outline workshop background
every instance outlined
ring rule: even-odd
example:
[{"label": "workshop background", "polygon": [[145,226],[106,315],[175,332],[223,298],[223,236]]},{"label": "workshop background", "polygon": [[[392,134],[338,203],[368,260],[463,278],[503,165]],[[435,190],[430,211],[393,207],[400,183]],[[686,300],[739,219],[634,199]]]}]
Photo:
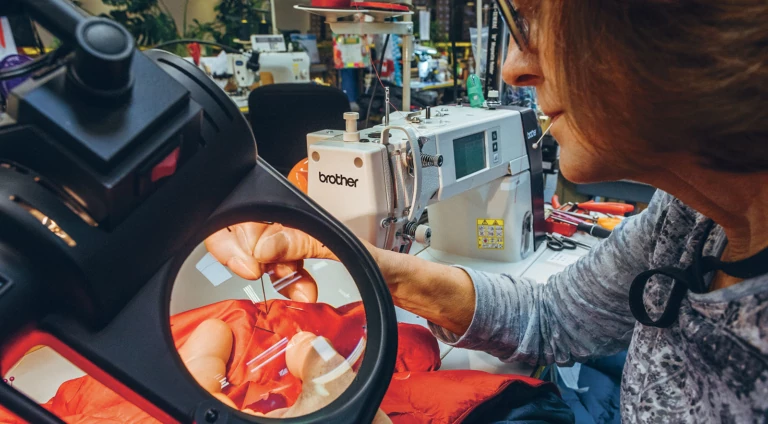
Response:
[{"label": "workshop background", "polygon": [[[391,87],[392,103],[396,108],[402,107],[404,68],[410,71],[410,110],[453,103],[468,99],[467,82],[469,76],[477,73],[485,84],[486,70],[499,67],[504,55],[501,46],[495,63],[486,63],[489,25],[494,10],[492,0],[481,0],[481,53],[477,52],[478,5],[472,0],[412,0],[414,36],[409,38],[411,57],[407,67],[403,68],[403,37],[394,35],[388,40],[382,35],[353,36],[334,33],[326,23],[326,17],[300,10],[296,6],[312,7],[313,0],[82,0],[74,2],[91,14],[107,16],[125,25],[135,37],[140,48],[149,48],[159,44],[181,40],[199,40],[218,43],[247,54],[253,48],[251,36],[276,34],[282,36],[288,50],[307,52],[301,59],[307,74],[294,81],[330,86],[341,90],[348,97],[350,110],[359,112],[361,128],[380,123],[384,112],[384,94],[378,85]],[[636,211],[643,210],[653,192],[652,187],[629,181],[581,185],[573,184],[559,176],[557,167],[558,149],[556,140],[548,135],[544,141],[547,200],[557,193],[561,202],[579,202],[591,199],[628,202],[637,206]],[[41,27],[14,19],[3,30],[15,35],[20,54],[33,58],[57,46],[57,40]],[[543,127],[548,120],[538,111],[535,89],[510,87],[498,80],[501,103],[534,108],[540,116]],[[276,74],[276,78],[262,78],[260,82],[245,81],[250,87],[243,87],[230,80],[222,85],[242,107],[244,113],[248,112],[247,97],[252,88],[288,79]],[[219,45],[169,44],[166,49],[183,56],[197,50],[204,60],[215,58],[222,50]],[[0,60],[16,52],[0,51]],[[0,64],[7,67],[17,62],[10,60]],[[331,2],[314,0],[319,5]],[[216,78],[217,69],[209,68]],[[226,70],[218,74],[228,75]],[[0,90],[0,96],[8,91]]]}]

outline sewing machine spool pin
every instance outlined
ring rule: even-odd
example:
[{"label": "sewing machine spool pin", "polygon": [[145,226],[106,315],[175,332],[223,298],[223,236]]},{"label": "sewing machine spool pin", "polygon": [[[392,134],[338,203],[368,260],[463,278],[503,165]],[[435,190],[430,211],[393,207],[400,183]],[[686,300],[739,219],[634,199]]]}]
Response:
[{"label": "sewing machine spool pin", "polygon": [[390,118],[390,92],[389,87],[385,88],[385,112],[383,122],[384,126],[388,126],[390,121],[389,116]]}]

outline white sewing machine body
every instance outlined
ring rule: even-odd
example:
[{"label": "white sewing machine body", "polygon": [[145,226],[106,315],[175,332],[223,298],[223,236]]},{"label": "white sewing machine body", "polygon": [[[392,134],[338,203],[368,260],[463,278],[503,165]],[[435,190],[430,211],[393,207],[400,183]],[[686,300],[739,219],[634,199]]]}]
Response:
[{"label": "white sewing machine body", "polygon": [[258,55],[259,73],[270,73],[273,77],[274,83],[308,83],[310,80],[310,57],[308,53],[300,51],[289,51],[285,42],[285,38],[281,35],[254,35],[251,35],[251,50],[250,54],[254,54]]},{"label": "white sewing machine body", "polygon": [[[268,73],[272,76],[271,83],[309,83],[311,59],[308,53],[301,51],[288,51],[283,35],[251,35],[251,51],[239,53],[222,53],[217,57],[201,57],[201,65],[208,68],[212,77],[221,87],[225,86],[227,81],[232,78],[236,84],[240,95],[247,95],[254,84],[262,80],[262,75]],[[192,58],[185,59],[192,62]]]},{"label": "white sewing machine body", "polygon": [[[309,195],[362,238],[382,248],[406,251],[414,240],[430,246],[424,253],[434,259],[469,264],[477,260],[510,263],[522,261],[535,250],[534,207],[536,191],[531,174],[528,139],[536,139],[539,127],[525,129],[521,110],[447,106],[433,109],[428,119],[425,111],[416,116],[393,118],[388,125],[380,125],[363,131],[319,131],[308,135],[309,176]],[[428,207],[429,228],[417,224],[425,207]],[[410,153],[415,145],[422,160],[415,164]],[[409,142],[409,138],[418,140],[418,144]]]},{"label": "white sewing machine body", "polygon": [[259,53],[259,72],[262,74],[267,72],[272,74],[275,83],[310,83],[310,56],[305,52],[294,51],[292,52],[267,52]]}]

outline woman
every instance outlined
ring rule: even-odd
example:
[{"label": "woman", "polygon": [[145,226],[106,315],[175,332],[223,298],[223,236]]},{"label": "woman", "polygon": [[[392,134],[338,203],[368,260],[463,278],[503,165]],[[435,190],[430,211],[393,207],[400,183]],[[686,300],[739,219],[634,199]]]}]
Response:
[{"label": "woman", "polygon": [[[536,87],[542,111],[553,118],[551,131],[561,145],[561,170],[567,179],[580,183],[625,179],[645,182],[660,189],[645,212],[627,220],[588,255],[541,286],[532,281],[432,263],[368,246],[388,282],[395,304],[429,320],[434,334],[449,345],[487,351],[503,360],[565,365],[629,349],[623,376],[621,413],[624,421],[661,422],[746,422],[764,419],[768,410],[768,279],[768,172],[768,4],[765,0],[515,1],[515,41],[510,46],[503,79],[511,85]],[[332,257],[319,243],[296,231],[247,223],[236,232],[217,233],[208,242],[212,254],[244,276],[261,275],[261,264],[280,262],[292,269],[302,257]],[[312,298],[312,282],[304,281],[292,294]]]}]

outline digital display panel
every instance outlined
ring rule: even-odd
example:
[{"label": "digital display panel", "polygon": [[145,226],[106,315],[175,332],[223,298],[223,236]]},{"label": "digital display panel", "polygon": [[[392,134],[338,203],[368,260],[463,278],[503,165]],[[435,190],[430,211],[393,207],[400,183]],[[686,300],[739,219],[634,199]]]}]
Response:
[{"label": "digital display panel", "polygon": [[478,133],[455,139],[453,143],[454,158],[457,180],[483,169],[486,161],[484,132]]}]

